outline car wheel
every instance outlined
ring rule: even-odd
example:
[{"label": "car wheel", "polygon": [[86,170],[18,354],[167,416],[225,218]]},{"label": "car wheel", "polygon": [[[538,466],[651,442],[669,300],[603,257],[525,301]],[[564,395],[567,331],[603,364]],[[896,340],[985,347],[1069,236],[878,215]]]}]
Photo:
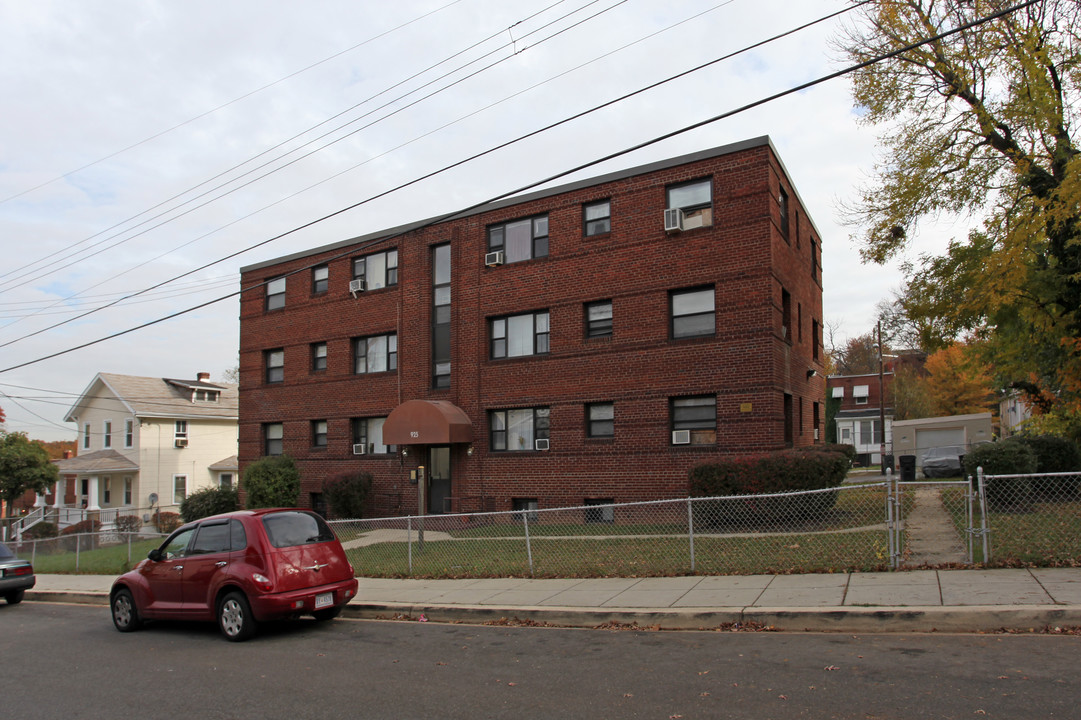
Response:
[{"label": "car wheel", "polygon": [[113,622],[119,632],[131,632],[136,630],[142,625],[131,592],[126,589],[121,589],[114,594],[111,604]]},{"label": "car wheel", "polygon": [[5,597],[7,603],[12,605],[20,603],[23,599],[25,590],[20,588],[19,590],[13,591],[6,594]]},{"label": "car wheel", "polygon": [[245,640],[252,636],[256,629],[256,622],[251,612],[250,606],[245,596],[239,592],[230,592],[219,601],[217,615],[219,628],[228,640],[236,642]]},{"label": "car wheel", "polygon": [[329,621],[339,616],[342,610],[342,606],[335,607],[314,611],[313,614],[314,618],[318,621]]}]

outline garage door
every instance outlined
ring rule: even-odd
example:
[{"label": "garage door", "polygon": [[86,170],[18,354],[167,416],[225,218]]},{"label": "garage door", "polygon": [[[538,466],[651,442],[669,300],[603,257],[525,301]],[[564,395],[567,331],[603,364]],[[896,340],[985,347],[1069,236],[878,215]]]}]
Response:
[{"label": "garage door", "polygon": [[920,457],[929,449],[936,447],[949,446],[963,446],[965,442],[965,428],[951,428],[949,429],[929,429],[916,431],[916,440],[917,446],[916,455]]}]

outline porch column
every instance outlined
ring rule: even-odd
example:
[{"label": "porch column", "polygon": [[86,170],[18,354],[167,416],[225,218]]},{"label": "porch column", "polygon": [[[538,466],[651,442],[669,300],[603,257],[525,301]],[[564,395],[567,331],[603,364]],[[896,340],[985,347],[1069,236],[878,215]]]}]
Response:
[{"label": "porch column", "polygon": [[47,493],[37,494],[35,502],[33,507],[44,507],[48,505],[46,497]]},{"label": "porch column", "polygon": [[99,492],[98,482],[99,484],[99,476],[90,476],[88,479],[88,495],[87,499],[88,505],[87,510],[101,510],[98,500]]},{"label": "porch column", "polygon": [[67,480],[66,478],[62,478],[57,480],[54,486],[54,497],[53,508],[60,508],[64,507],[64,497],[66,492]]}]

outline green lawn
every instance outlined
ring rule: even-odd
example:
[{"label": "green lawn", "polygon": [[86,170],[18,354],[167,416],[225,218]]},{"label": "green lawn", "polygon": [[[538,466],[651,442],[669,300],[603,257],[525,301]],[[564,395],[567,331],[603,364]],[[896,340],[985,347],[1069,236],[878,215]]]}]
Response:
[{"label": "green lawn", "polygon": [[[82,550],[78,554],[74,552],[50,553],[39,552],[34,555],[33,562],[35,573],[46,574],[98,574],[111,575],[124,573],[147,556],[150,550],[160,545],[161,537],[152,539],[133,541],[130,546],[130,563],[129,559],[129,545],[125,543],[89,550]],[[20,551],[20,557],[31,559],[30,551]]]}]

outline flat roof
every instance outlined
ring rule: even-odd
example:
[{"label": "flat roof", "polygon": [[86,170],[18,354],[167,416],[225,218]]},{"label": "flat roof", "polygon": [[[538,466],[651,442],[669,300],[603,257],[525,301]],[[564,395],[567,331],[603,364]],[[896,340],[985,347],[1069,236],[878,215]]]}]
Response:
[{"label": "flat roof", "polygon": [[[759,147],[769,147],[782,170],[789,180],[797,198],[803,204],[787,170],[784,166],[768,134],[742,141],[662,160],[569,183],[481,204],[465,210],[446,214],[359,236],[241,267],[239,272],[243,273],[342,248],[357,244],[395,237],[423,227],[481,214],[486,212],[611,182]],[[822,236],[807,213],[805,218],[813,227],[817,236]]]}]

